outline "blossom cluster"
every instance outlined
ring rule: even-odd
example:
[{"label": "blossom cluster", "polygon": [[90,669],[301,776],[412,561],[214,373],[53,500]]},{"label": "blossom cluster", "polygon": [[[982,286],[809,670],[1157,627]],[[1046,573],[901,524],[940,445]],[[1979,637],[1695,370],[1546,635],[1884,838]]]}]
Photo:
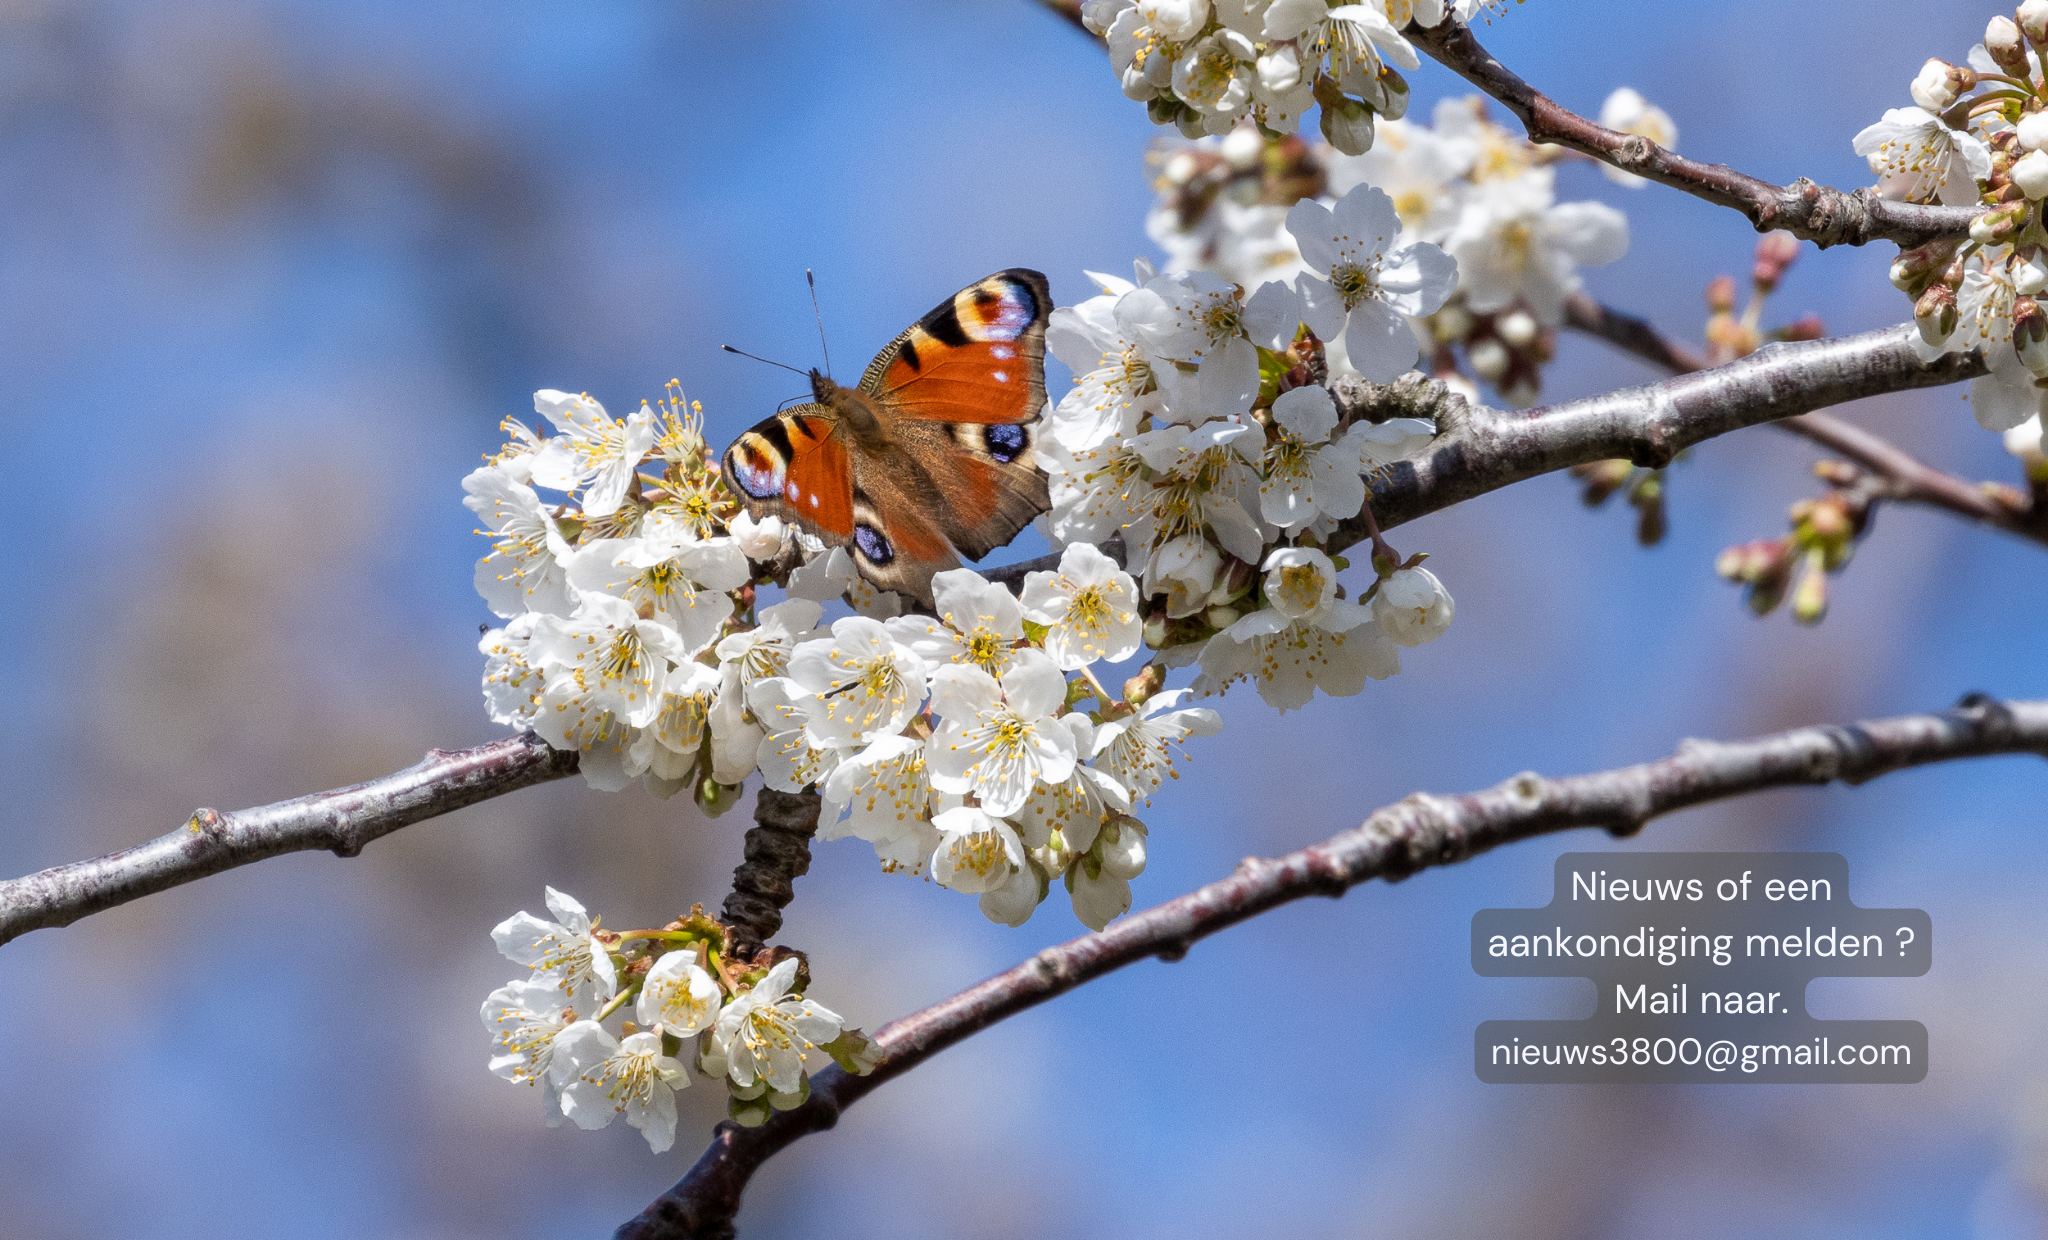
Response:
[{"label": "blossom cluster", "polygon": [[[1200,663],[1196,692],[1217,693],[1241,679],[1252,679],[1267,702],[1284,710],[1305,704],[1316,689],[1342,696],[1400,671],[1398,647],[1434,639],[1451,620],[1450,597],[1433,575],[1409,561],[1376,564],[1378,578],[1359,599],[1347,599],[1336,578],[1344,564],[1324,547],[1366,507],[1365,477],[1428,445],[1436,432],[1427,420],[1394,417],[1377,423],[1341,412],[1330,388],[1333,374],[1385,383],[1414,368],[1420,351],[1410,321],[1439,309],[1457,281],[1455,263],[1436,245],[1403,241],[1394,205],[1384,192],[1363,184],[1331,205],[1301,199],[1287,214],[1302,257],[1292,282],[1268,281],[1249,292],[1205,271],[1157,273],[1141,260],[1132,280],[1094,274],[1102,294],[1053,314],[1047,345],[1077,378],[1050,417],[1039,448],[1054,501],[1047,528],[1055,543],[1088,545],[1117,534],[1146,601],[1146,641],[1173,664]],[[1410,624],[1414,597],[1425,621]]]},{"label": "blossom cluster", "polygon": [[1416,69],[1420,58],[1400,29],[1411,21],[1432,27],[1451,17],[1462,22],[1492,4],[1485,0],[1369,0],[1365,3],[1337,3],[1332,0],[1085,0],[1080,9],[1085,26],[1106,39],[1113,69],[1126,96],[1145,103],[1154,123],[1175,125],[1185,136],[1220,135],[1249,120],[1275,136],[1293,133],[1310,107],[1320,105],[1321,132],[1338,149],[1355,155],[1373,146],[1376,117],[1395,120],[1407,111],[1409,87],[1397,69]]},{"label": "blossom cluster", "polygon": [[496,926],[491,936],[503,955],[529,970],[487,997],[480,1013],[497,1049],[489,1069],[505,1079],[540,1089],[549,1127],[568,1119],[585,1129],[602,1129],[622,1114],[657,1153],[672,1146],[677,1119],[674,1093],[690,1085],[692,1072],[727,1083],[734,1118],[759,1124],[771,1109],[792,1109],[810,1095],[806,1070],[830,1058],[852,1073],[869,1072],[879,1060],[872,1043],[835,1013],[803,996],[803,961],[791,954],[766,967],[727,959],[725,930],[698,912],[654,931],[605,931],[577,900],[550,887],[545,894],[552,921],[522,911]]},{"label": "blossom cluster", "polygon": [[2048,47],[2048,0],[2026,0],[2011,17],[1995,16],[1962,66],[1930,58],[1908,86],[1913,107],[1891,109],[1853,139],[1856,153],[1866,156],[1882,196],[1905,201],[1990,207],[1972,225],[1967,239],[1938,240],[1902,253],[1890,270],[1893,284],[1914,299],[1915,349],[1924,360],[1973,349],[1982,351],[1991,373],[1972,382],[1970,399],[1976,418],[1986,429],[2004,431],[2041,421],[2048,404],[2048,309],[2039,300],[2048,288],[2048,232],[2041,204],[2048,195],[2048,88],[2042,78],[2042,54]]},{"label": "blossom cluster", "polygon": [[[1450,381],[1483,380],[1518,408],[1534,403],[1569,298],[1582,287],[1581,267],[1606,264],[1626,253],[1627,217],[1601,202],[1556,200],[1557,148],[1538,147],[1490,120],[1482,97],[1441,100],[1429,126],[1401,119],[1384,123],[1376,147],[1355,157],[1291,139],[1269,140],[1250,127],[1157,153],[1159,200],[1148,219],[1148,233],[1168,253],[1170,269],[1207,271],[1249,287],[1266,280],[1290,280],[1320,264],[1297,225],[1298,202],[1338,200],[1363,184],[1382,190],[1395,208],[1399,245],[1437,247],[1455,261],[1456,289],[1415,324],[1432,374]],[[1673,146],[1677,135],[1669,116],[1626,87],[1612,94],[1601,112],[1602,124]],[[1369,368],[1333,350],[1334,364]]]}]

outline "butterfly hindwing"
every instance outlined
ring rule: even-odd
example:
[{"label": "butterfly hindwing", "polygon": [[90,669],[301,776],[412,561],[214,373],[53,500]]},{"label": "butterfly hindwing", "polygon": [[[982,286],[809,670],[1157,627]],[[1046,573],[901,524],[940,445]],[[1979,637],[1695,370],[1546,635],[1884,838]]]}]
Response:
[{"label": "butterfly hindwing", "polygon": [[1048,485],[1033,456],[1037,424],[938,423],[906,419],[893,429],[895,437],[925,473],[942,501],[930,511],[936,525],[966,558],[976,560],[1008,542],[1050,504]]},{"label": "butterfly hindwing", "polygon": [[1021,424],[1036,419],[1047,400],[1043,384],[1044,335],[1052,304],[1044,275],[1025,269],[1011,269],[980,280],[937,306],[880,352],[862,376],[861,389],[883,400],[905,418],[955,423]]},{"label": "butterfly hindwing", "polygon": [[838,419],[823,405],[808,402],[763,421],[739,437],[726,451],[722,467],[732,487],[757,516],[773,514],[799,523],[829,543],[844,544],[854,535],[853,466]]}]

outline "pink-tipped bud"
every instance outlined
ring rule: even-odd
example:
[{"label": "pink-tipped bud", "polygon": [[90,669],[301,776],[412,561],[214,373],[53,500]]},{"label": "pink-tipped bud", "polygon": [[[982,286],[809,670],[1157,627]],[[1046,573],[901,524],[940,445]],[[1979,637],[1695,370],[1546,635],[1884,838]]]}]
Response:
[{"label": "pink-tipped bud", "polygon": [[1914,314],[1916,324],[1923,340],[1930,345],[1941,346],[1956,329],[1959,319],[1954,292],[1945,285],[1937,284],[1928,288],[1915,303]]},{"label": "pink-tipped bud", "polygon": [[1708,307],[1713,313],[1722,314],[1733,312],[1736,300],[1735,284],[1732,277],[1724,274],[1716,277],[1706,287],[1705,296]]},{"label": "pink-tipped bud", "polygon": [[2018,25],[2027,38],[2037,43],[2048,42],[2048,0],[2023,0],[2017,11]]},{"label": "pink-tipped bud", "polygon": [[1953,258],[1961,239],[1933,241],[1913,249],[1902,251],[1890,268],[1890,281],[1901,291],[1916,297],[1939,276],[1942,270]]},{"label": "pink-tipped bud", "polygon": [[1776,335],[1778,339],[1788,341],[1810,341],[1822,339],[1826,333],[1824,322],[1816,315],[1810,313],[1779,329]]},{"label": "pink-tipped bud", "polygon": [[1752,279],[1758,290],[1771,292],[1799,255],[1799,241],[1792,233],[1775,230],[1761,238],[1756,247]]},{"label": "pink-tipped bud", "polygon": [[1927,111],[1939,113],[1954,105],[1959,98],[1977,85],[1977,74],[1968,68],[1954,65],[1936,58],[1929,58],[1910,85],[1909,91],[1915,103]]},{"label": "pink-tipped bud", "polygon": [[2005,74],[2025,81],[2029,76],[2028,53],[2021,30],[2012,18],[2001,15],[1989,19],[1984,38],[1984,46],[1991,58]]}]

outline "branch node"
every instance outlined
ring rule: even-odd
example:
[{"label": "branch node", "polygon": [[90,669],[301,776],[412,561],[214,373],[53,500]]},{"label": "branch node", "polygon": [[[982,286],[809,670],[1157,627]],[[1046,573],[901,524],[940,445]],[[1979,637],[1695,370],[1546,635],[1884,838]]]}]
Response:
[{"label": "branch node", "polygon": [[1649,820],[1647,817],[1637,817],[1631,816],[1608,824],[1605,829],[1610,836],[1617,839],[1625,839],[1633,837],[1643,830]]},{"label": "branch node", "polygon": [[1166,963],[1177,963],[1185,957],[1191,944],[1185,939],[1176,939],[1167,941],[1161,944],[1155,953],[1158,959]]}]

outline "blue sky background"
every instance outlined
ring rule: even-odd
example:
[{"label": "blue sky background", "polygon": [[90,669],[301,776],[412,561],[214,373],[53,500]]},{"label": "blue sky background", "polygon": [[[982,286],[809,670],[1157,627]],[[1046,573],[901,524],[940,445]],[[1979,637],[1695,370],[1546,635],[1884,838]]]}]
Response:
[{"label": "blue sky background", "polygon": [[[15,476],[0,493],[7,688],[0,871],[18,874],[155,836],[199,806],[243,807],[365,778],[497,733],[479,708],[472,523],[457,484],[539,386],[587,390],[620,411],[680,376],[721,443],[796,391],[786,374],[716,353],[724,341],[806,366],[816,346],[801,272],[813,267],[842,372],[955,287],[1012,264],[1044,269],[1063,302],[1152,248],[1143,235],[1149,126],[1084,39],[1025,0],[880,4],[8,3],[0,4],[0,361]],[[1545,904],[1555,855],[1611,844],[1581,832],[1273,915],[1019,1017],[889,1086],[762,1173],[739,1221],[747,1236],[1437,1236],[2040,1236],[2048,1190],[2043,765],[2017,757],[1756,798],[1663,820],[1626,848],[1841,850],[1858,904],[1927,908],[1939,946],[1926,978],[1817,982],[1816,1014],[1921,1019],[1933,1043],[1927,1081],[1898,1088],[1480,1086],[1468,1059],[1478,1020],[1580,1011],[1583,983],[1478,979],[1467,966],[1467,924],[1478,907]],[[721,899],[746,821],[561,783],[408,829],[352,861],[302,854],[227,874],[0,949],[11,1036],[0,1066],[0,1233],[12,1237],[554,1238],[605,1235],[688,1165],[720,1106],[716,1087],[691,1090],[676,1151],[651,1157],[633,1130],[545,1130],[537,1098],[489,1076],[477,1005],[508,974],[486,931],[554,883],[622,925]],[[1643,552],[1624,513],[1582,509],[1568,480],[1547,477],[1400,529],[1458,596],[1458,623],[1395,679],[1282,718],[1242,693],[1154,809],[1143,905],[1340,829],[1399,796],[1653,759],[1679,741],[1947,705],[1965,691],[2048,695],[2044,552],[1922,511],[1885,510],[1816,630],[1750,617],[1710,568],[1719,547],[1783,531],[1785,505],[1814,491],[1809,447],[1766,428],[1705,445],[1671,473],[1671,538]],[[1773,179],[1865,184],[1850,136],[1893,105],[1926,55],[1963,56],[1992,10],[1957,4],[1535,2],[1481,32],[1503,60],[1581,111],[1634,84],[1676,117],[1683,151]],[[968,899],[878,872],[863,844],[821,845],[783,938],[812,951],[820,1000],[872,1028],[1078,931],[1057,899],[1020,931],[989,925]],[[1734,215],[1663,190],[1621,191],[1582,166],[1560,173],[1561,197],[1612,201],[1631,215],[1630,255],[1587,276],[1593,293],[1696,339],[1709,278],[1747,269],[1754,234]],[[1806,250],[1772,309],[1851,332],[1901,320],[1886,251]],[[1863,403],[1845,414],[1958,474],[2014,480],[2017,468],[1946,389]],[[1566,339],[1546,395],[1565,399],[1649,377],[1596,343]],[[1462,85],[1429,65],[1413,76],[1417,115]]]}]

